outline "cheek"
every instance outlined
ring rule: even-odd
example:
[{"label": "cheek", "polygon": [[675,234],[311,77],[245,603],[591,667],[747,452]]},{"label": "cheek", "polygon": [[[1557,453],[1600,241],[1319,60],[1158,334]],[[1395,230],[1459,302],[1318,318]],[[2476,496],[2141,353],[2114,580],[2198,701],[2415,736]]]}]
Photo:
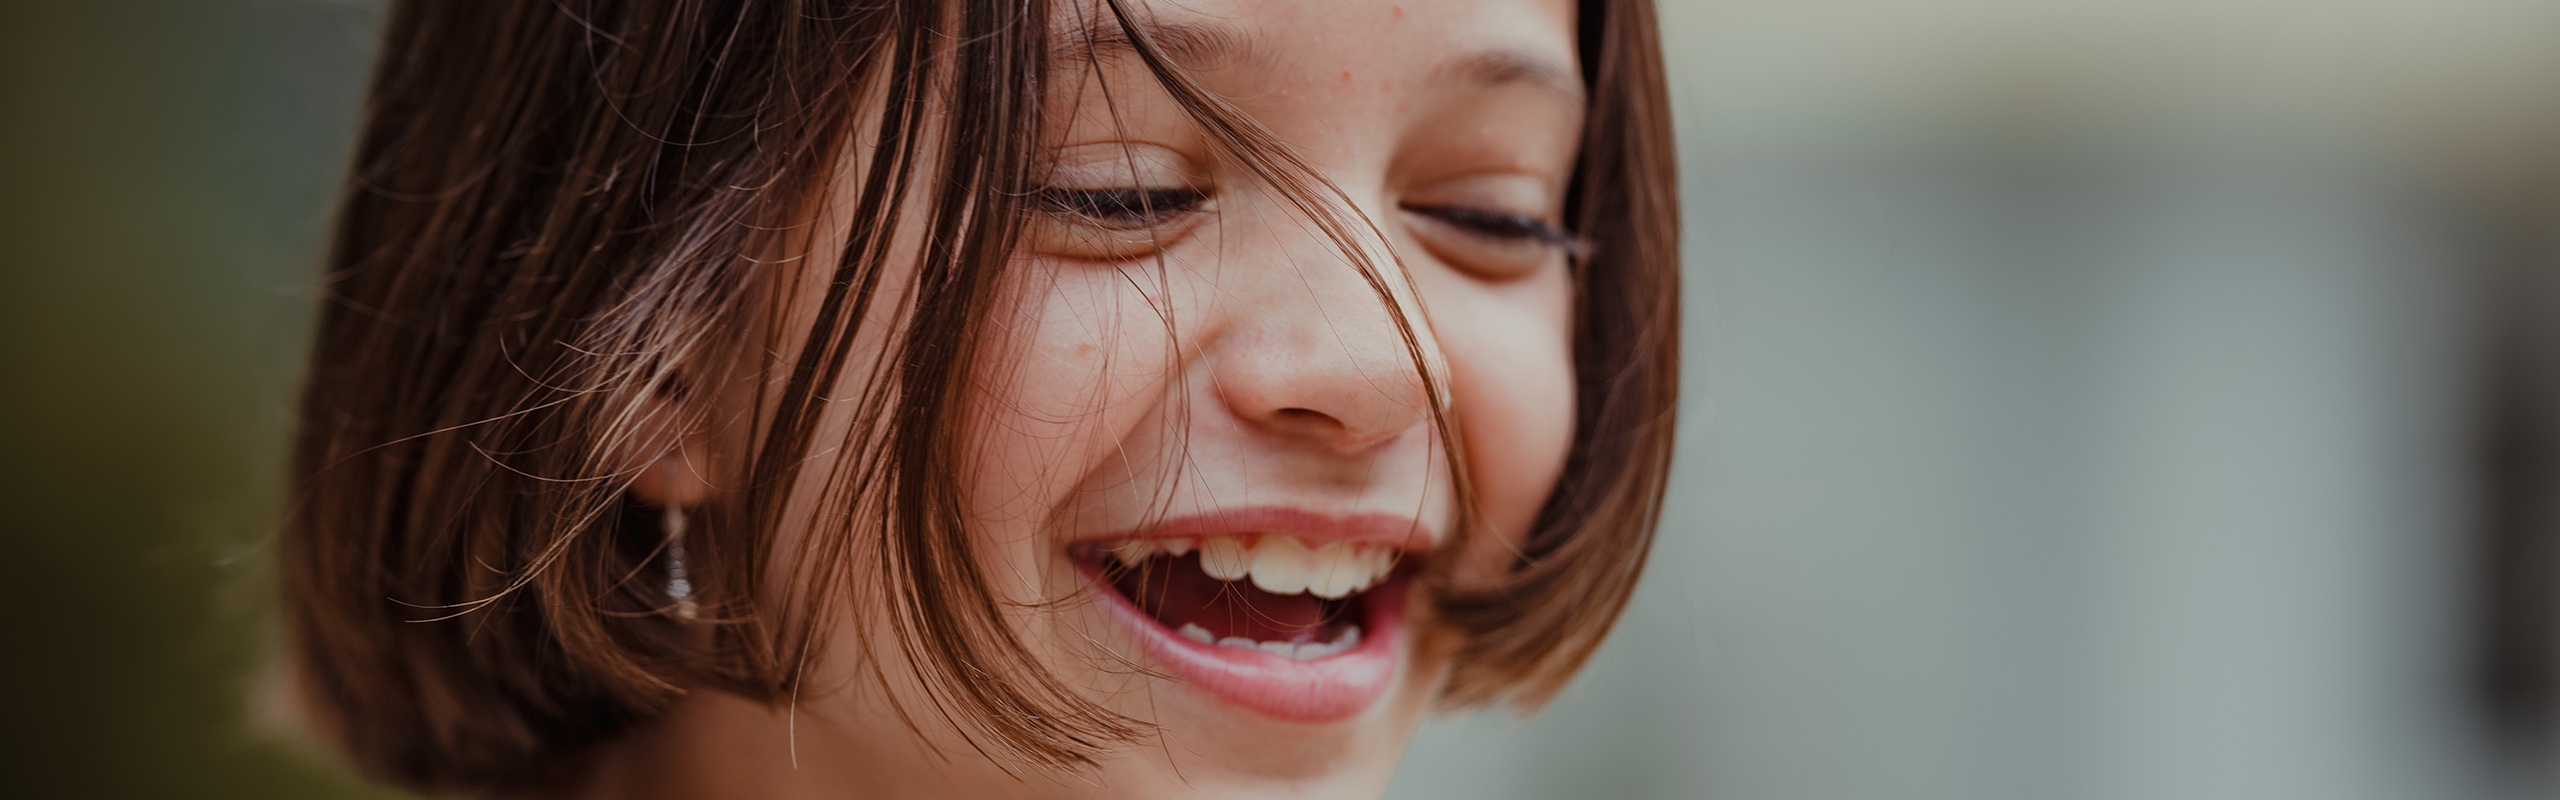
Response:
[{"label": "cheek", "polygon": [[969,390],[971,412],[962,437],[966,496],[974,526],[1010,545],[1042,543],[1046,523],[1088,472],[1098,454],[1115,453],[1119,433],[1132,426],[1162,385],[1163,327],[1142,298],[1129,297],[1128,280],[1108,271],[1067,269],[1022,260],[1014,265],[1011,287],[992,307],[977,359],[978,373]]},{"label": "cheek", "polygon": [[[977,526],[1010,529],[1036,523],[1062,475],[1072,475],[1080,429],[1087,428],[1094,398],[1108,390],[1102,384],[1102,332],[1056,323],[1081,317],[1073,313],[1055,313],[1048,306],[1062,299],[1052,276],[1016,266],[1016,274],[1029,273],[1031,286],[1018,286],[993,305],[976,358],[977,371],[967,392],[971,411],[962,436],[967,493]],[[1070,398],[1088,398],[1080,404]]]},{"label": "cheek", "polygon": [[1442,347],[1452,363],[1452,389],[1487,540],[1471,544],[1466,555],[1468,571],[1501,569],[1554,489],[1573,441],[1576,398],[1565,288],[1560,275],[1548,283],[1508,287],[1514,292],[1484,297],[1448,314],[1434,313],[1454,323],[1442,331]]}]

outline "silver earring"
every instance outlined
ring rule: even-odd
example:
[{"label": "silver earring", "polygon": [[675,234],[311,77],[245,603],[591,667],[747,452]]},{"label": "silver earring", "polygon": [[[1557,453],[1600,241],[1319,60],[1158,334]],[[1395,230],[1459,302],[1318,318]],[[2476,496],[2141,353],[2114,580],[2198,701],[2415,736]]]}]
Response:
[{"label": "silver earring", "polygon": [[697,617],[698,609],[689,579],[685,541],[687,522],[685,515],[677,505],[665,505],[663,520],[668,558],[668,575],[667,594],[673,599],[676,613],[681,619],[690,621]]}]

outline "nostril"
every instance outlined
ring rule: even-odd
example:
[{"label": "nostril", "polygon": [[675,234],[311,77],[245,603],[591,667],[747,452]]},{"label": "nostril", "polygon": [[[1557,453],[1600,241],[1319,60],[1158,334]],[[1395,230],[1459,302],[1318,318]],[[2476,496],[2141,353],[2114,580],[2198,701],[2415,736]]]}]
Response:
[{"label": "nostril", "polygon": [[1305,408],[1283,408],[1274,412],[1274,417],[1284,421],[1305,424],[1340,424],[1333,417],[1322,412]]},{"label": "nostril", "polygon": [[1346,437],[1363,440],[1368,438],[1373,432],[1361,430],[1349,420],[1337,415],[1310,408],[1294,407],[1278,409],[1269,415],[1269,425],[1331,440],[1338,440]]},{"label": "nostril", "polygon": [[1277,409],[1269,413],[1264,423],[1275,430],[1291,432],[1299,436],[1312,437],[1329,441],[1339,439],[1348,431],[1348,426],[1341,420],[1332,415],[1309,408],[1292,407]]},{"label": "nostril", "polygon": [[1362,449],[1395,436],[1404,429],[1390,425],[1380,425],[1373,428],[1356,425],[1339,416],[1308,408],[1282,408],[1269,413],[1263,423],[1272,429],[1311,440],[1325,442],[1329,447],[1348,450]]}]

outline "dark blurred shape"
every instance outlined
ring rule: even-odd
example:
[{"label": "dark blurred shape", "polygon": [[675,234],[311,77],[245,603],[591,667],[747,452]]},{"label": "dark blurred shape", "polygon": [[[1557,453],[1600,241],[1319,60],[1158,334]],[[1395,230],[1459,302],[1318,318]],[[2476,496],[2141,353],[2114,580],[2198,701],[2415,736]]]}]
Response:
[{"label": "dark blurred shape", "polygon": [[2555,268],[2560,262],[2560,160],[2560,141],[2534,163],[2498,170],[2498,180],[2478,186],[2462,225],[2479,280],[2480,387],[2476,445],[2480,456],[2478,550],[2473,560],[2476,622],[2472,691],[2490,735],[2505,756],[2531,758],[2547,750],[2560,709],[2560,303],[2555,303]]}]

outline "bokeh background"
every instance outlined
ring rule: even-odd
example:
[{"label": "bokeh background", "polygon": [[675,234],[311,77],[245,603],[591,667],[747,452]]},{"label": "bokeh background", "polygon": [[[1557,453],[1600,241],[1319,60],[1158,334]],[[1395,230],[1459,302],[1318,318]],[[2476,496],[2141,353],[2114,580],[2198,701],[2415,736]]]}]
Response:
[{"label": "bokeh background", "polygon": [[[1675,488],[1652,571],[1610,645],[1545,714],[1446,718],[1427,728],[1390,794],[1408,800],[1590,797],[1847,800],[2560,798],[2560,267],[2560,2],[2527,0],[1665,0],[1688,224],[1687,400]],[[273,640],[271,532],[314,275],[381,9],[355,0],[9,0],[0,6],[0,633],[0,795],[15,797],[384,797],[259,726],[252,698]]]}]

